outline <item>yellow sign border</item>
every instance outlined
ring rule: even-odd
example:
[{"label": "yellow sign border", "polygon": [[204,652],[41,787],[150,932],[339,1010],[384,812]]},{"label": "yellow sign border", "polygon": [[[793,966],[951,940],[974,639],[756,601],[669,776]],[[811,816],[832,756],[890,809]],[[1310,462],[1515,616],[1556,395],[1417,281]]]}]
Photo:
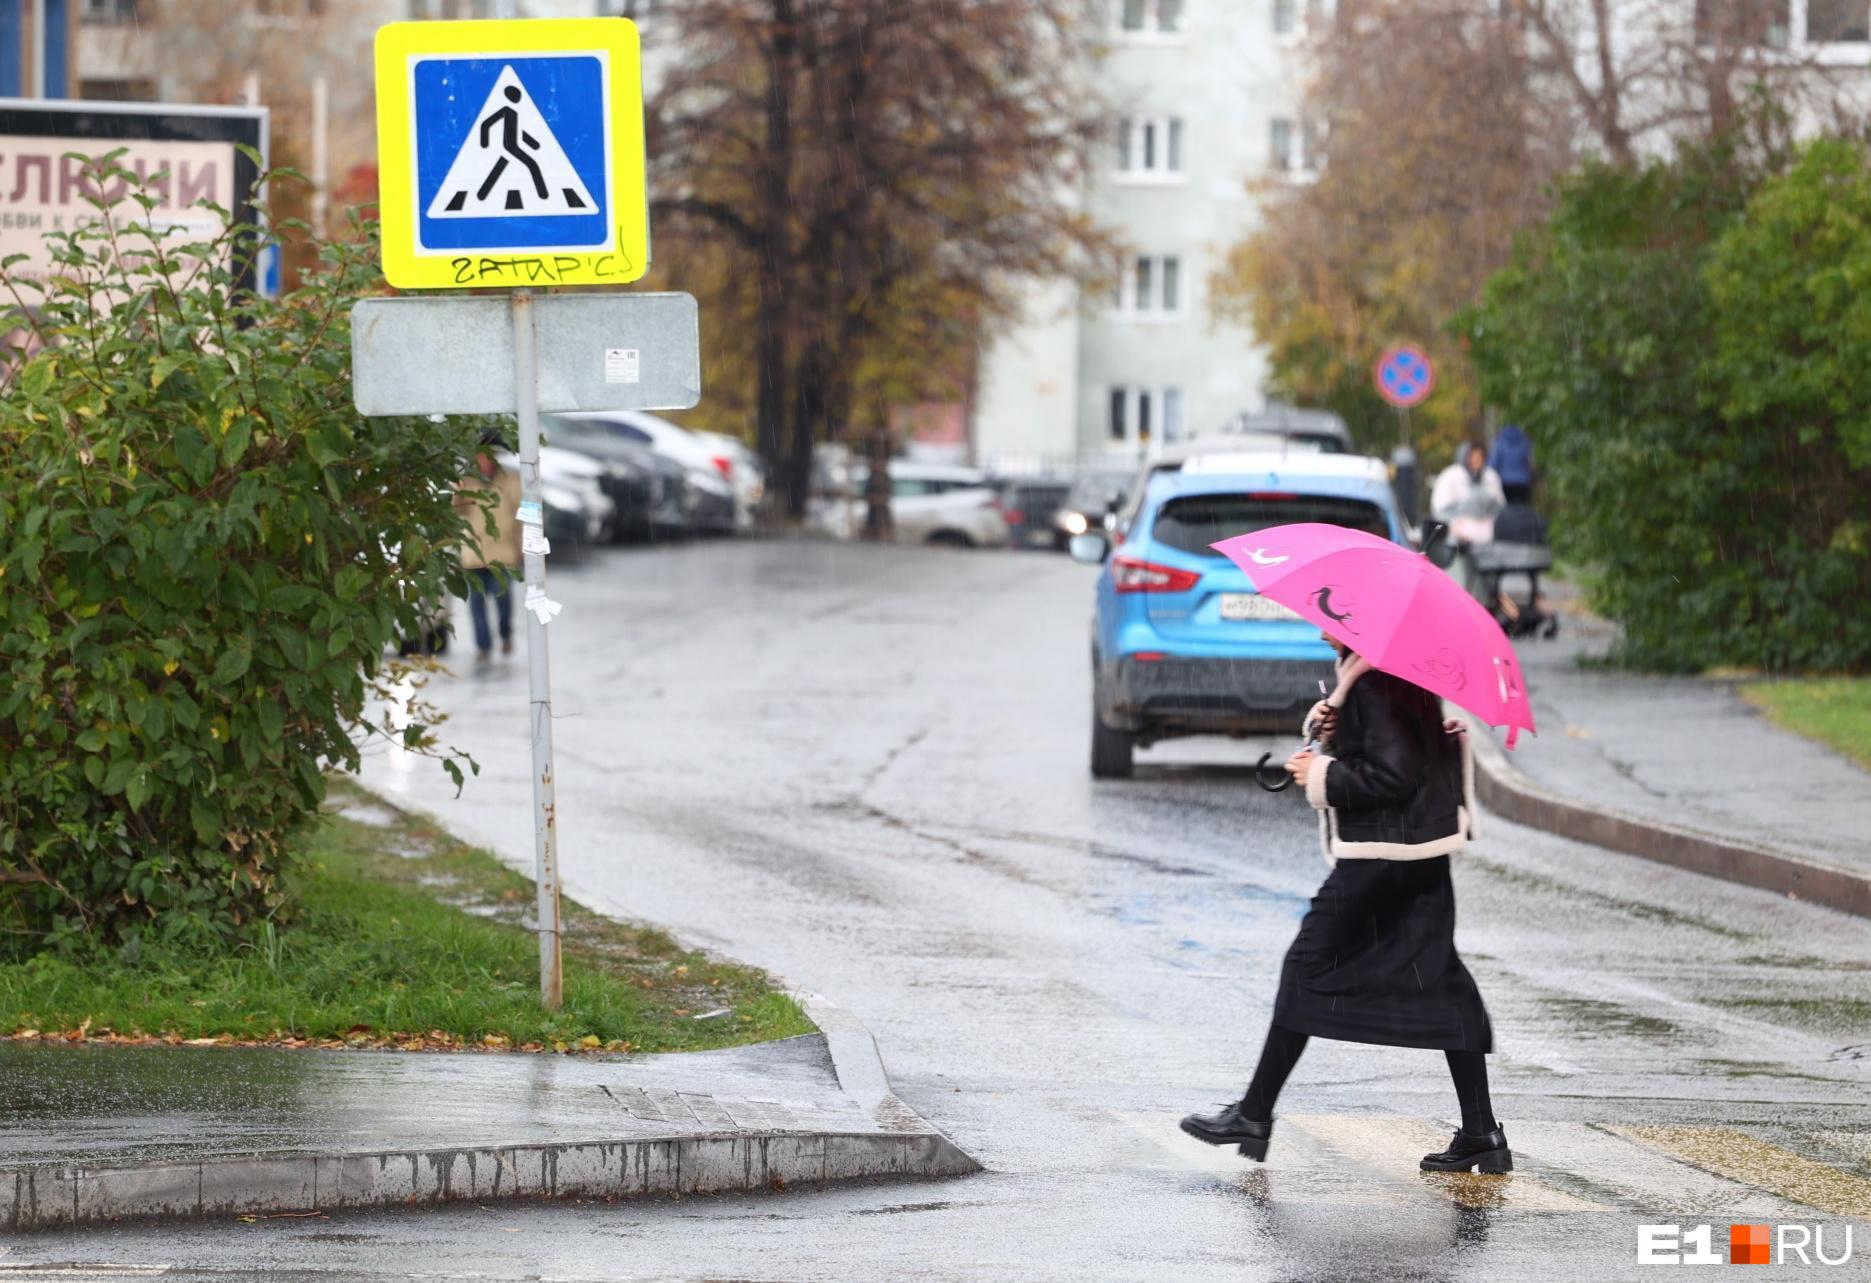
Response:
[{"label": "yellow sign border", "polygon": [[[383,268],[386,279],[398,289],[507,288],[567,285],[619,285],[640,279],[650,267],[640,41],[636,24],[624,18],[394,22],[378,28],[375,44],[379,189]],[[409,61],[412,56],[556,53],[605,50],[609,57],[611,161],[615,235],[609,250],[504,254],[464,250],[437,254],[417,252],[413,122],[409,96]]]}]

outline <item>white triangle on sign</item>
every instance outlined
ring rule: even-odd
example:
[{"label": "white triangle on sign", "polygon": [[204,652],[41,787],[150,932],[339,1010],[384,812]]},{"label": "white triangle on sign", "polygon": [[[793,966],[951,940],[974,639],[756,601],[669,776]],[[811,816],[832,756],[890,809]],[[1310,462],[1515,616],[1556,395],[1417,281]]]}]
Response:
[{"label": "white triangle on sign", "polygon": [[599,213],[593,197],[512,67],[504,66],[461,146],[426,214],[431,219],[577,215]]}]

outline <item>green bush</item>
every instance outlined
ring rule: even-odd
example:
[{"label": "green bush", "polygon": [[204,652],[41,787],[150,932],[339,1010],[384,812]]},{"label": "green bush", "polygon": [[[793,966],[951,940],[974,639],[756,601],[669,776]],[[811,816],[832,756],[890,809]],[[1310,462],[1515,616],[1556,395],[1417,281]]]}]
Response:
[{"label": "green bush", "polygon": [[1724,148],[1698,150],[1634,171],[1592,166],[1566,184],[1551,220],[1521,244],[1513,264],[1490,280],[1481,303],[1462,322],[1482,373],[1484,394],[1531,433],[1542,465],[1558,550],[1593,569],[1595,605],[1622,626],[1621,658],[1638,666],[1687,671],[1725,664],[1771,670],[1851,670],[1871,661],[1871,572],[1865,496],[1871,492],[1871,296],[1864,287],[1871,278],[1871,189],[1862,148],[1821,141],[1784,166],[1751,165]]},{"label": "green bush", "polygon": [[[450,501],[479,428],[471,423],[358,418],[352,407],[348,305],[376,282],[369,245],[324,247],[323,274],[276,302],[240,289],[240,272],[259,241],[253,229],[230,226],[212,243],[182,244],[135,221],[152,204],[120,169],[109,164],[100,179],[129,181],[131,191],[96,225],[50,237],[58,264],[51,282],[30,289],[7,268],[8,385],[0,407],[0,698],[0,952],[18,956],[50,946],[139,945],[141,937],[226,942],[280,911],[280,869],[323,794],[325,766],[356,767],[372,686],[391,676],[387,654],[459,575],[452,549],[466,528]],[[401,735],[412,747],[434,747],[422,710]]]}]

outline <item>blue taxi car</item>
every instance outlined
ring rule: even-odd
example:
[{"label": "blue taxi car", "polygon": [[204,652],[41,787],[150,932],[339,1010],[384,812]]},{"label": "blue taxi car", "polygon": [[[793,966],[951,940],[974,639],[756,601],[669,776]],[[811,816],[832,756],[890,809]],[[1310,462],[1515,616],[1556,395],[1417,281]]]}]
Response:
[{"label": "blue taxi car", "polygon": [[1178,736],[1293,731],[1319,695],[1318,681],[1332,677],[1332,654],[1317,628],[1257,592],[1249,577],[1209,545],[1224,538],[1293,522],[1331,522],[1407,543],[1407,537],[1384,463],[1364,456],[1291,452],[1232,453],[1224,447],[1188,450],[1149,466],[1112,532],[1080,534],[1071,543],[1075,559],[1100,565],[1091,650],[1093,675],[1091,772],[1097,778],[1130,777],[1135,749]]}]

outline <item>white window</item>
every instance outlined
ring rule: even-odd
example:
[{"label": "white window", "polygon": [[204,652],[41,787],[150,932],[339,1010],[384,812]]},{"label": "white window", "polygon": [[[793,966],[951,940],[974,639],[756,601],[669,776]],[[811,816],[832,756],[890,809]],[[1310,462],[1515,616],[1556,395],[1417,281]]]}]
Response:
[{"label": "white window", "polygon": [[1126,117],[1119,122],[1117,130],[1117,175],[1126,182],[1175,181],[1184,174],[1184,121],[1174,117]]},{"label": "white window", "polygon": [[1730,46],[1765,46],[1784,49],[1792,42],[1793,0],[1706,0],[1694,0],[1694,26],[1697,43]]},{"label": "white window", "polygon": [[1806,43],[1815,45],[1826,44],[1863,45],[1871,43],[1871,3],[1866,0],[1805,0],[1804,38]]},{"label": "white window", "polygon": [[1273,0],[1273,28],[1276,35],[1299,38],[1320,30],[1323,24],[1331,18],[1336,7],[1332,0]]},{"label": "white window", "polygon": [[1697,44],[1791,50],[1813,54],[1825,65],[1862,64],[1871,58],[1871,0],[1694,0],[1694,31]]},{"label": "white window", "polygon": [[138,19],[136,0],[83,0],[79,13],[80,21],[91,24],[118,24],[134,22]]},{"label": "white window", "polygon": [[1108,430],[1111,441],[1149,448],[1153,443],[1172,442],[1182,439],[1182,394],[1180,388],[1119,385],[1110,389]]},{"label": "white window", "polygon": [[1137,317],[1174,318],[1181,314],[1183,307],[1183,284],[1179,257],[1172,255],[1145,255],[1131,260],[1115,294],[1114,303],[1119,314]]},{"label": "white window", "polygon": [[1323,161],[1323,131],[1316,121],[1276,117],[1270,121],[1269,146],[1269,168],[1300,180],[1315,176]]},{"label": "white window", "polygon": [[1120,33],[1130,39],[1179,37],[1184,30],[1185,0],[1115,0],[1115,15]]}]

